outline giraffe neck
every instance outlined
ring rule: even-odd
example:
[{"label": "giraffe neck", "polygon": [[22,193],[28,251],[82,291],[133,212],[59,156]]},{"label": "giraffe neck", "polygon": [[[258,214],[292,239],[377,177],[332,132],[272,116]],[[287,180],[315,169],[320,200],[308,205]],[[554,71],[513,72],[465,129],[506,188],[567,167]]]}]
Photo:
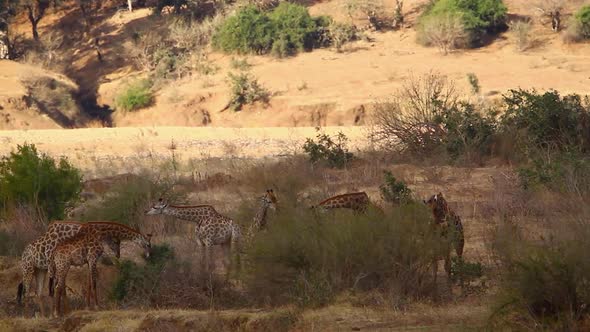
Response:
[{"label": "giraffe neck", "polygon": [[267,212],[270,205],[267,200],[263,197],[261,200],[261,204],[254,217],[254,222],[253,226],[257,229],[260,229],[265,226],[266,222]]},{"label": "giraffe neck", "polygon": [[208,219],[218,214],[215,209],[211,206],[207,205],[191,207],[184,207],[168,206],[163,210],[163,214],[175,217],[179,219],[189,221],[196,222],[199,224]]}]

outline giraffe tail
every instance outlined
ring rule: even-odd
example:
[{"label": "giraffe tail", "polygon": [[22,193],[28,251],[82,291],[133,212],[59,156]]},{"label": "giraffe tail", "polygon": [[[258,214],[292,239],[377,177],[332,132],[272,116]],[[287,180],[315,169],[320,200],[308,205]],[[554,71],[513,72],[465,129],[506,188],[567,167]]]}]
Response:
[{"label": "giraffe tail", "polygon": [[18,305],[20,305],[22,304],[22,300],[24,292],[24,286],[23,282],[20,282],[17,289],[17,301]]}]

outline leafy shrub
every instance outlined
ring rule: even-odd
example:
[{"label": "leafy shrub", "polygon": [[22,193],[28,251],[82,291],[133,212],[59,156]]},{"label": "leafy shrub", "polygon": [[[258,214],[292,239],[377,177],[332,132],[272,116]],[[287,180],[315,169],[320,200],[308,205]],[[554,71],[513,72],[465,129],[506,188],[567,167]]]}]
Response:
[{"label": "leafy shrub", "polygon": [[573,149],[584,151],[590,151],[590,102],[588,98],[583,98],[576,94],[562,96],[556,91],[550,91],[540,94],[535,91],[519,90],[510,90],[508,94],[504,96],[505,111],[501,119],[503,131],[513,133],[522,150],[526,152],[534,152],[535,148],[564,150]]},{"label": "leafy shrub", "polygon": [[[133,83],[126,87],[122,93],[116,97],[116,103],[117,107],[125,111],[132,111],[147,107],[152,103],[153,99],[151,89],[151,81],[143,79]],[[169,62],[164,62],[164,66],[168,66]]]},{"label": "leafy shrub", "polygon": [[246,73],[241,73],[236,75],[232,73],[229,73],[229,78],[231,86],[231,99],[228,105],[229,108],[235,111],[240,111],[245,104],[250,104],[258,102],[268,103],[271,93],[258,83],[258,80]]},{"label": "leafy shrub", "polygon": [[574,16],[575,21],[579,24],[580,33],[583,38],[586,39],[590,39],[590,5],[586,5],[581,8],[580,9]]},{"label": "leafy shrub", "polygon": [[256,7],[251,5],[244,7],[238,11],[236,15],[229,18],[222,24],[213,36],[213,45],[224,52],[236,52],[240,54],[252,53],[257,54],[266,54],[270,52],[277,56],[282,57],[292,55],[304,50],[310,50],[317,45],[321,28],[326,26],[327,21],[322,18],[312,18],[304,6],[287,2],[282,2],[269,13],[263,12]]},{"label": "leafy shrub", "polygon": [[535,190],[545,188],[555,191],[565,193],[571,193],[582,196],[590,193],[590,181],[587,176],[590,171],[590,158],[583,154],[575,153],[546,153],[535,157],[528,163],[522,166],[517,170],[522,187],[527,190]]},{"label": "leafy shrub", "polygon": [[139,298],[149,300],[159,286],[160,276],[168,262],[174,261],[174,252],[169,246],[165,245],[152,245],[150,256],[146,261],[146,265],[140,265],[128,260],[124,260],[118,264],[119,275],[113,286],[111,293],[111,298],[119,302]]},{"label": "leafy shrub", "polygon": [[264,13],[254,6],[246,6],[238,11],[236,15],[228,18],[218,29],[213,36],[213,46],[226,52],[236,52],[240,54],[252,53],[257,54],[266,54],[271,50],[274,37],[275,28],[270,18]]},{"label": "leafy shrub", "polygon": [[382,291],[391,302],[398,304],[413,298],[425,296],[432,290],[432,262],[435,255],[439,255],[445,244],[441,238],[431,231],[430,216],[423,204],[405,204],[383,216],[378,216],[371,211],[365,215],[356,215],[337,210],[334,216],[316,215],[307,209],[288,208],[274,219],[266,232],[257,233],[250,247],[246,248],[247,269],[244,281],[252,297],[260,302],[269,301],[276,304],[291,302],[304,306],[320,306],[331,302],[340,292],[351,289],[355,291]]},{"label": "leafy shrub", "polygon": [[498,31],[505,28],[505,22],[507,11],[506,7],[501,0],[439,0],[432,3],[424,12],[420,19],[420,25],[436,17],[451,17],[460,18],[466,33],[469,35],[469,43],[473,46],[478,44],[484,34]]},{"label": "leafy shrub", "polygon": [[77,200],[82,187],[80,171],[74,167],[63,157],[57,161],[53,158],[45,154],[39,153],[34,145],[25,144],[17,146],[17,151],[3,157],[0,161],[0,191],[1,202],[3,209],[12,206],[24,205],[41,211],[49,220],[62,219],[64,215],[64,211],[67,203]]},{"label": "leafy shrub", "polygon": [[496,112],[491,111],[484,115],[477,111],[474,105],[464,102],[462,102],[452,107],[442,110],[436,121],[447,130],[442,142],[445,146],[447,153],[455,159],[463,155],[466,160],[470,160],[477,156],[487,156],[491,154],[495,136],[497,133],[497,127]]},{"label": "leafy shrub", "polygon": [[408,202],[412,201],[412,192],[403,181],[398,181],[389,170],[384,172],[385,180],[385,184],[380,185],[380,189],[381,195],[384,201],[396,204],[404,204]]},{"label": "leafy shrub", "polygon": [[316,21],[310,16],[306,7],[288,2],[282,2],[269,14],[269,18],[274,22],[275,35],[272,49],[272,53],[277,56],[282,57],[293,55],[304,50],[310,50],[314,47],[317,28]]},{"label": "leafy shrub", "polygon": [[306,139],[306,142],[303,147],[304,151],[309,155],[309,159],[312,164],[320,162],[325,162],[330,167],[339,168],[343,168],[353,159],[353,154],[349,152],[346,145],[347,145],[348,138],[343,133],[339,132],[334,139],[326,134],[319,133],[317,136],[317,142],[310,138]]},{"label": "leafy shrub", "polygon": [[482,264],[478,262],[474,263],[466,261],[459,257],[455,256],[451,258],[451,279],[454,283],[458,281],[462,286],[466,282],[479,278],[483,276],[483,269]]}]

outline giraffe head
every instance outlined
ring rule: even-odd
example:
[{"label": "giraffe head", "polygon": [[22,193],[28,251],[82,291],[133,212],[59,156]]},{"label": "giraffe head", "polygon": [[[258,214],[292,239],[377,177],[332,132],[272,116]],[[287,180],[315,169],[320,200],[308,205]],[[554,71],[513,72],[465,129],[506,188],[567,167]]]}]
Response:
[{"label": "giraffe head", "polygon": [[146,215],[154,215],[163,214],[164,211],[168,205],[162,198],[160,198],[157,203],[154,204],[151,208],[152,209],[145,211]]},{"label": "giraffe head", "polygon": [[[429,207],[436,219],[440,219],[442,220],[448,209],[448,206],[446,201],[441,192],[437,193],[439,194],[432,195],[429,199],[424,201],[425,204]],[[436,221],[439,222],[438,220]]]},{"label": "giraffe head", "polygon": [[151,251],[151,240],[152,234],[148,234],[144,235],[140,234],[134,238],[133,242],[140,246],[143,250],[143,255],[146,259],[149,258]]},{"label": "giraffe head", "polygon": [[273,191],[273,189],[267,189],[265,195],[262,197],[263,203],[273,210],[276,210],[277,208],[277,199]]},{"label": "giraffe head", "polygon": [[108,238],[105,242],[107,245],[112,251],[115,254],[116,258],[120,258],[120,248],[121,240],[118,238]]}]

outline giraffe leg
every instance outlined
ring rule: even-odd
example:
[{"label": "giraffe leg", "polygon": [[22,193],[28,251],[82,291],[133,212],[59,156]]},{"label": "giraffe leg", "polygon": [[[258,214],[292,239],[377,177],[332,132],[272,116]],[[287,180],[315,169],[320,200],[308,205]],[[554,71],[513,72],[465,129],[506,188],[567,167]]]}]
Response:
[{"label": "giraffe leg", "polygon": [[86,310],[89,310],[90,306],[91,292],[92,292],[91,288],[91,284],[92,280],[91,281],[91,276],[90,267],[89,270],[87,281],[87,285],[86,302]]},{"label": "giraffe leg", "polygon": [[94,262],[92,265],[91,272],[90,270],[91,278],[91,283],[93,299],[94,299],[93,307],[95,310],[98,306],[97,293],[97,286],[98,272],[96,263]]},{"label": "giraffe leg", "polygon": [[46,270],[38,269],[37,269],[35,274],[36,276],[36,295],[38,304],[40,308],[41,316],[45,317],[46,313],[45,312],[45,306],[43,292],[43,287],[45,284],[46,274]]}]

